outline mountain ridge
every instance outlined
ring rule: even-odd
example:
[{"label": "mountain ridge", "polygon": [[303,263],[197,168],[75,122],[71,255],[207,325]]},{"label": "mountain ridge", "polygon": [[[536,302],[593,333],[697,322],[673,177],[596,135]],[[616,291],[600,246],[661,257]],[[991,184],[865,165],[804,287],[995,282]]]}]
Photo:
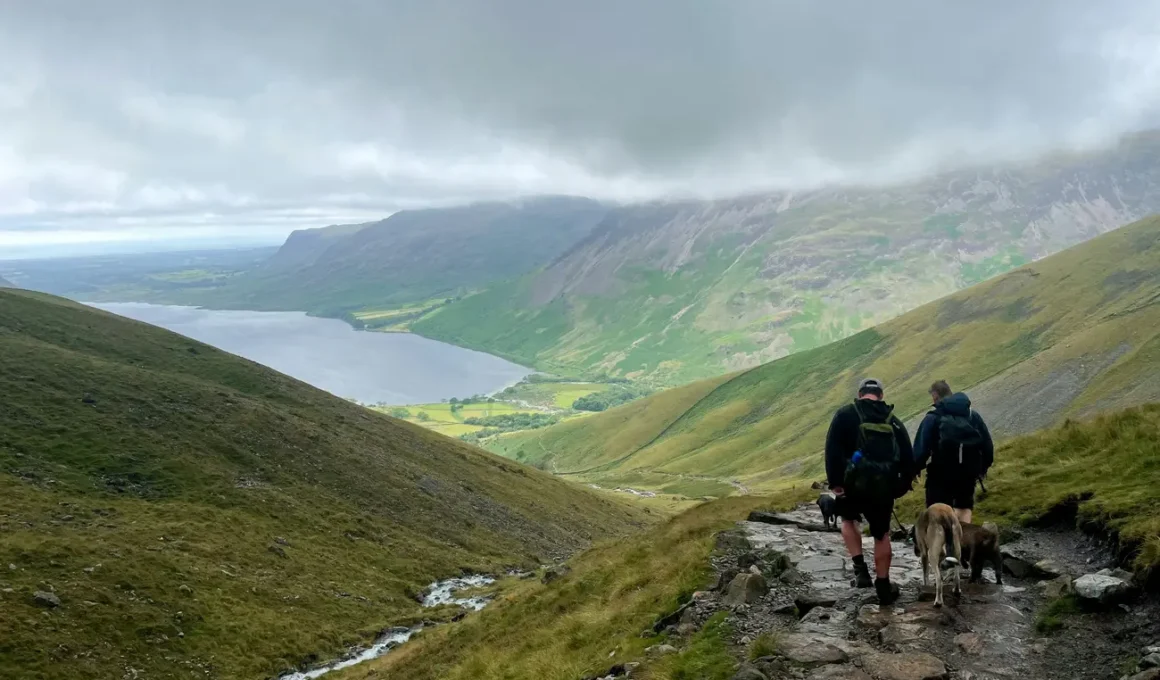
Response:
[{"label": "mountain ridge", "polygon": [[1098,235],[1160,209],[1160,133],[1129,138],[1114,149],[1089,154],[1058,155],[1039,162],[993,169],[958,171],[904,186],[765,193],[728,200],[638,204],[614,208],[585,238],[543,270],[459,300],[412,325],[415,332],[552,370],[585,371],[673,384],[746,367],[842,338],[956,290]]}]

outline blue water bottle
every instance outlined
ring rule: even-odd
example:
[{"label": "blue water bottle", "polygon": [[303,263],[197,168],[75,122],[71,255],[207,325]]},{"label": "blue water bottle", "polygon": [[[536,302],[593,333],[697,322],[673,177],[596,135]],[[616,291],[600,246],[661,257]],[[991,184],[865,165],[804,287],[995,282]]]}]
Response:
[{"label": "blue water bottle", "polygon": [[861,461],[862,457],[862,451],[858,450],[854,452],[852,458],[852,462],[856,465]]}]

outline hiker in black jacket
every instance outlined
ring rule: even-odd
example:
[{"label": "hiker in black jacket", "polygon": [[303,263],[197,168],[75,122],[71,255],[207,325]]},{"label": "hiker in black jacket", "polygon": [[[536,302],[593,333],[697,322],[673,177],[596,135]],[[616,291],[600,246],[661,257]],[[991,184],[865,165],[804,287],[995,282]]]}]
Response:
[{"label": "hiker in black jacket", "polygon": [[910,439],[903,423],[893,415],[893,407],[885,403],[882,382],[870,379],[860,382],[857,399],[836,411],[826,437],[825,464],[830,487],[837,497],[837,510],[842,519],[842,536],[853,562],[857,587],[866,588],[873,585],[863,555],[860,523],[865,516],[874,542],[875,579],[873,583],[881,604],[887,605],[898,599],[898,586],[889,582],[889,571],[892,559],[890,536],[890,520],[895,499],[903,495],[911,488],[916,471]]},{"label": "hiker in black jacket", "polygon": [[914,448],[919,471],[926,469],[926,504],[944,503],[953,507],[961,522],[970,523],[974,504],[975,484],[985,476],[994,459],[994,444],[990,433],[982,417],[972,407],[969,399],[965,393],[953,393],[946,381],[939,380],[932,384],[930,391],[933,407],[924,418],[917,432]]}]

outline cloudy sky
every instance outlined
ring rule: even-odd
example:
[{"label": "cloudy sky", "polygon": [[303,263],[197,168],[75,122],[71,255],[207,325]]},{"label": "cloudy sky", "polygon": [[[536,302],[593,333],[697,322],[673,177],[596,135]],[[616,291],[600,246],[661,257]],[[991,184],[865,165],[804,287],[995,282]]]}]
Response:
[{"label": "cloudy sky", "polygon": [[377,218],[401,208],[539,193],[570,193],[625,201],[686,194],[713,196],[761,189],[900,180],[960,164],[1024,158],[1047,150],[1096,146],[1160,121],[1160,3],[1126,0],[961,1],[591,0],[582,3],[551,0],[0,0],[0,255],[73,244],[275,241],[294,228]]}]

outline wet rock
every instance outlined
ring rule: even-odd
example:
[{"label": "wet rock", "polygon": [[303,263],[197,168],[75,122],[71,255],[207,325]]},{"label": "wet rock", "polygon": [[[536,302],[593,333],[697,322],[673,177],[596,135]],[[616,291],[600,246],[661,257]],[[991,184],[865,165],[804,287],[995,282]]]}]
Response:
[{"label": "wet rock", "polygon": [[795,568],[791,567],[782,572],[779,578],[780,581],[788,585],[797,585],[802,583],[804,579],[799,571]]},{"label": "wet rock", "polygon": [[1160,680],[1160,668],[1151,668],[1135,675],[1131,676],[1130,680]]},{"label": "wet rock", "polygon": [[47,608],[55,608],[61,606],[62,603],[59,597],[54,593],[46,591],[36,591],[33,595],[33,602],[39,606]]},{"label": "wet rock", "polygon": [[747,664],[743,664],[734,675],[732,680],[768,680],[768,676],[753,665]]},{"label": "wet rock", "polygon": [[1051,559],[1045,559],[1037,562],[1032,565],[1032,572],[1035,577],[1054,579],[1058,578],[1067,574],[1066,569]]},{"label": "wet rock", "polygon": [[836,604],[837,599],[833,593],[829,593],[812,590],[795,596],[794,603],[800,615],[808,614],[813,609],[817,607],[824,607],[828,608],[832,607]]},{"label": "wet rock", "polygon": [[1078,597],[1089,604],[1108,605],[1113,605],[1127,598],[1130,594],[1131,586],[1121,578],[1096,573],[1084,575],[1074,581],[1073,586]]},{"label": "wet rock", "polygon": [[747,573],[737,574],[729,586],[728,591],[722,601],[727,605],[751,604],[760,600],[768,591],[768,585],[765,579],[761,574]]},{"label": "wet rock", "polygon": [[662,644],[649,647],[644,651],[650,656],[662,656],[675,653],[678,651],[674,646],[666,644]]},{"label": "wet rock", "polygon": [[1154,652],[1145,656],[1140,662],[1139,666],[1143,669],[1156,668],[1160,668],[1160,652]]},{"label": "wet rock", "polygon": [[797,565],[797,569],[804,573],[813,575],[820,574],[827,572],[844,572],[845,561],[841,556],[835,555],[814,555],[801,560]]},{"label": "wet rock", "polygon": [[879,632],[879,639],[882,644],[889,647],[898,648],[919,643],[931,637],[930,629],[926,626],[915,623],[903,623],[895,622],[888,625]]},{"label": "wet rock", "polygon": [[864,671],[854,666],[848,665],[828,665],[817,669],[808,676],[806,680],[872,680],[872,678]]},{"label": "wet rock", "polygon": [[956,635],[953,641],[960,650],[967,654],[976,655],[981,653],[986,646],[981,636],[976,633],[969,632]]},{"label": "wet rock", "polygon": [[1049,599],[1057,599],[1071,593],[1073,589],[1072,581],[1070,577],[1066,575],[1062,575],[1050,580],[1040,582],[1038,585],[1043,592],[1044,596]]},{"label": "wet rock", "polygon": [[1001,554],[1003,561],[1002,565],[1004,570],[1017,578],[1027,578],[1032,572],[1035,561],[1024,553],[1010,548],[1005,547],[1001,549]]},{"label": "wet rock", "polygon": [[897,654],[875,653],[867,655],[863,660],[863,669],[879,680],[944,680],[947,676],[947,671],[944,663],[932,655],[922,652],[910,652]]},{"label": "wet rock", "polygon": [[796,633],[784,637],[779,642],[779,654],[785,658],[797,664],[808,666],[817,666],[829,664],[839,664],[848,660],[849,656],[841,647],[842,640],[823,635],[806,633]]},{"label": "wet rock", "polygon": [[848,615],[843,611],[825,607],[817,607],[810,610],[801,620],[799,627],[803,632],[812,632],[835,635],[843,635],[848,628]]}]

